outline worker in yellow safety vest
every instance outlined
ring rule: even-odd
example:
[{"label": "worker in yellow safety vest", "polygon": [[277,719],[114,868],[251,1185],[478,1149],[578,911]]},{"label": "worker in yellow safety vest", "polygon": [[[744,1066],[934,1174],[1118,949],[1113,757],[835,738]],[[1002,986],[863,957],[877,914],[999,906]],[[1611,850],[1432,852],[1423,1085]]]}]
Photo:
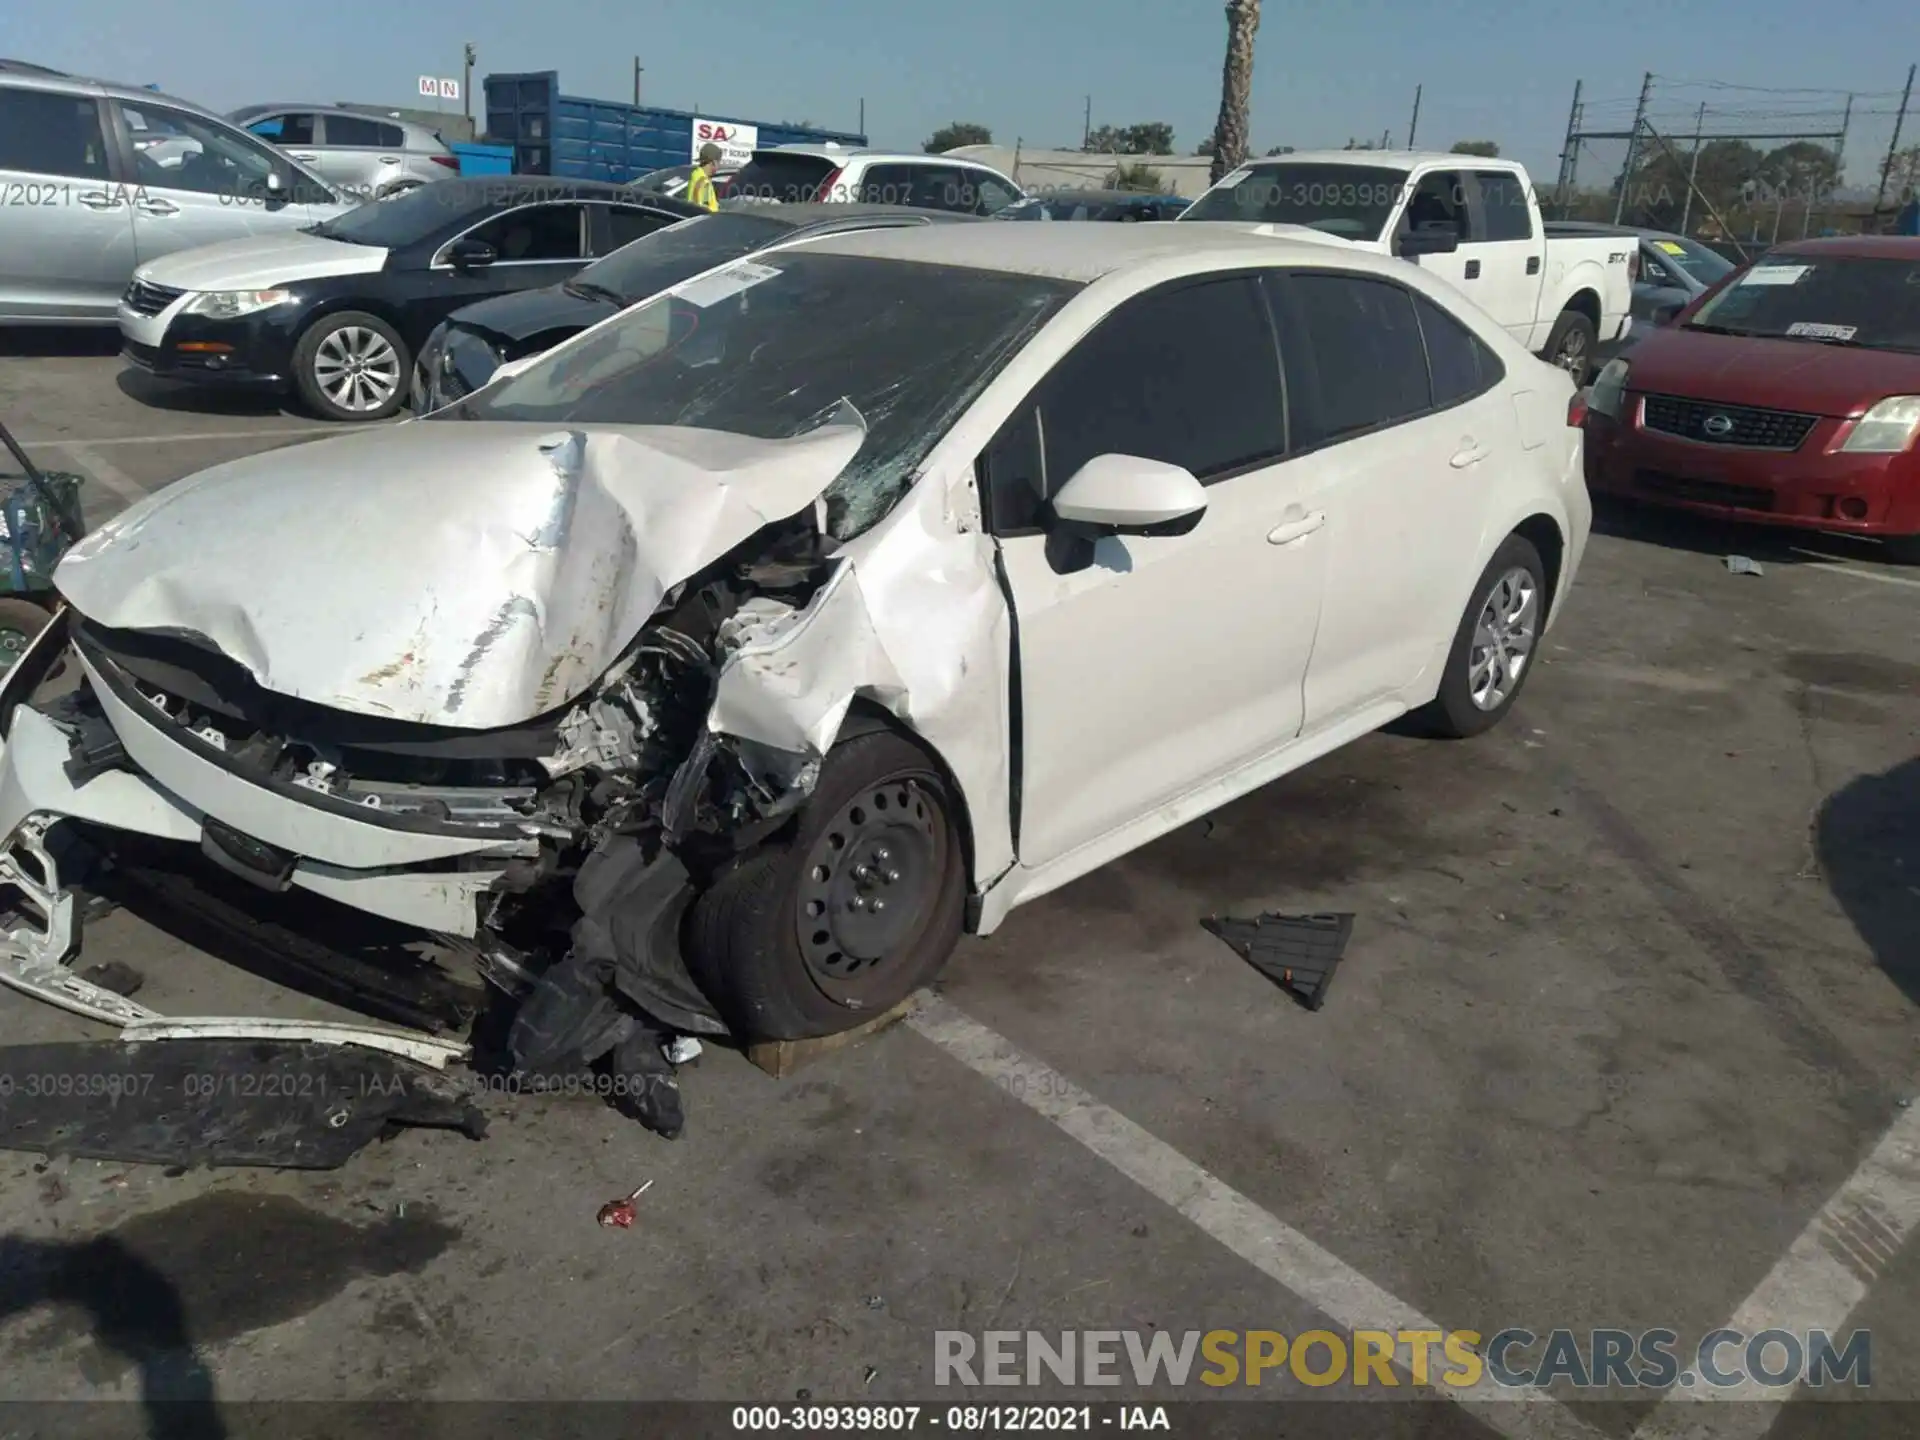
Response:
[{"label": "worker in yellow safety vest", "polygon": [[718,145],[710,142],[701,147],[697,163],[691,173],[685,194],[686,202],[717,212],[718,200],[713,178],[722,157],[722,151]]}]

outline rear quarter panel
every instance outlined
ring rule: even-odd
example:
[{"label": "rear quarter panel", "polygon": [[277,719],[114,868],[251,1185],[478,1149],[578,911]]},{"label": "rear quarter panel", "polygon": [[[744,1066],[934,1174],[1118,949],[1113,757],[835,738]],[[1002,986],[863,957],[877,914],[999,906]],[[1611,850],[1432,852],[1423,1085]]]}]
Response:
[{"label": "rear quarter panel", "polygon": [[1549,237],[1547,241],[1547,275],[1530,347],[1536,350],[1544,347],[1555,320],[1584,292],[1592,294],[1599,310],[1599,339],[1604,343],[1617,338],[1632,309],[1632,290],[1627,261],[1636,246],[1630,237]]}]

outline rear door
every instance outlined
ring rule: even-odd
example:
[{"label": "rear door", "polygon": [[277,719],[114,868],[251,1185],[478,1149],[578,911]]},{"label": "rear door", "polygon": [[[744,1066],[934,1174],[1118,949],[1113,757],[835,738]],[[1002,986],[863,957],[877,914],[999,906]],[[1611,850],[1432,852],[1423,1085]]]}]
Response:
[{"label": "rear door", "polygon": [[110,320],[135,266],[134,232],[128,194],[112,177],[112,157],[100,101],[88,96],[0,84],[0,319]]},{"label": "rear door", "polygon": [[686,217],[649,207],[613,202],[587,204],[589,249],[592,256],[601,257]]},{"label": "rear door", "polygon": [[322,164],[328,168],[321,173],[353,189],[364,198],[371,198],[378,188],[397,177],[403,169],[405,135],[400,126],[367,117],[330,114],[319,117],[322,128]]},{"label": "rear door", "polygon": [[1326,510],[1327,596],[1305,688],[1305,727],[1311,733],[1403,693],[1433,663],[1435,642],[1450,639],[1477,565],[1488,475],[1518,449],[1498,359],[1443,308],[1386,279],[1337,271],[1296,271],[1277,286],[1279,326],[1298,467]]},{"label": "rear door", "polygon": [[[250,235],[305,226],[315,218],[291,186],[295,175],[267,143],[240,130],[165,105],[114,100],[107,102],[118,120],[119,140],[133,178],[132,204],[135,245],[141,264],[166,254]],[[267,187],[268,176],[279,173],[284,187],[277,194]]]},{"label": "rear door", "polygon": [[[1524,175],[1504,170],[1469,171],[1477,213],[1473,236],[1466,246],[1469,293],[1520,343],[1530,346],[1543,284],[1546,246]],[[1477,276],[1470,273],[1475,262],[1479,262]]]}]

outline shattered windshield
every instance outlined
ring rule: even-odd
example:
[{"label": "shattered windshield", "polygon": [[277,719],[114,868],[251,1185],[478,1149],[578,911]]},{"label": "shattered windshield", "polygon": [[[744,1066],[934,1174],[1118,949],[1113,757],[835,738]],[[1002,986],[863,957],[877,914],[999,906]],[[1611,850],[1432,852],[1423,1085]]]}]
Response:
[{"label": "shattered windshield", "polygon": [[1406,190],[1410,173],[1407,169],[1363,164],[1285,162],[1253,165],[1207,192],[1179,217],[1182,222],[1231,221],[1304,226],[1354,241],[1377,240]]},{"label": "shattered windshield", "polygon": [[869,426],[863,447],[826,494],[829,528],[838,539],[851,538],[883,517],[908,486],[920,461],[991,378],[1080,286],[1046,277],[866,257],[778,251],[767,265],[747,259],[681,284],[430,420],[487,420],[689,426],[769,439],[799,436],[827,422],[844,399],[859,409]]}]

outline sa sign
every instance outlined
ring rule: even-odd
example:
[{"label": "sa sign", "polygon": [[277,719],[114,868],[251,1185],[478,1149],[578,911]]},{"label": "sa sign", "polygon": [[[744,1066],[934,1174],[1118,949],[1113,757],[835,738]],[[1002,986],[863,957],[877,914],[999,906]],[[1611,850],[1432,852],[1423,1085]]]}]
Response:
[{"label": "sa sign", "polygon": [[757,125],[696,118],[693,123],[690,159],[697,163],[702,146],[712,142],[722,149],[722,166],[729,169],[742,167],[750,160],[758,142]]}]

